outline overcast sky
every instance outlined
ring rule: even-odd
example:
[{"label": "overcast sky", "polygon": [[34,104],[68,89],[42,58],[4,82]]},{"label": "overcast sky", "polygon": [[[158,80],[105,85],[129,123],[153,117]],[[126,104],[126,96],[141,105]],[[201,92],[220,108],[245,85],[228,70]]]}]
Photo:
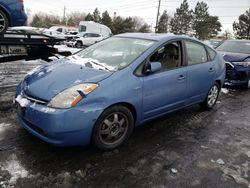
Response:
[{"label": "overcast sky", "polygon": [[[117,15],[124,16],[137,16],[141,17],[150,25],[155,26],[158,2],[158,0],[96,0],[24,0],[25,8],[29,10],[32,15],[38,12],[45,12],[51,14],[56,14],[62,17],[63,13],[64,5],[66,8],[66,14],[76,11],[84,12],[88,13],[93,11],[96,7],[102,12],[106,10],[109,12],[110,16],[113,16],[113,12],[117,12]],[[218,17],[223,26],[223,30],[228,30],[232,31],[232,23],[238,19],[239,15],[245,12],[250,6],[250,0],[204,0],[208,5],[210,14]],[[179,7],[183,0],[161,0],[161,7],[160,11],[161,13],[166,9],[170,15],[173,15],[177,7]],[[198,1],[199,0],[188,0],[189,6],[193,9]]]}]

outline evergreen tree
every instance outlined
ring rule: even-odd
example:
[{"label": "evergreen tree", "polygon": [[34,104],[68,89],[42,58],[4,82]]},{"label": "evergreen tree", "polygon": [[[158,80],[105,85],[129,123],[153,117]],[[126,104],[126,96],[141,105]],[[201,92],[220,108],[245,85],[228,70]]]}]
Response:
[{"label": "evergreen tree", "polygon": [[105,25],[111,29],[112,31],[113,29],[113,25],[112,20],[108,12],[106,11],[102,13],[101,23]]},{"label": "evergreen tree", "polygon": [[147,33],[151,32],[150,25],[149,25],[145,23],[146,24],[144,24],[136,31],[138,32]]},{"label": "evergreen tree", "polygon": [[167,33],[168,31],[168,26],[169,22],[168,24],[169,20],[169,15],[168,15],[166,10],[165,9],[163,13],[160,17],[160,18],[157,28],[157,33]]},{"label": "evergreen tree", "polygon": [[171,29],[169,30],[173,33],[178,34],[188,34],[189,31],[191,31],[192,11],[193,10],[189,10],[189,6],[187,0],[184,0],[180,7],[176,9],[176,12],[170,22]]},{"label": "evergreen tree", "polygon": [[101,23],[101,18],[99,10],[96,8],[93,13],[93,20],[94,22]]},{"label": "evergreen tree", "polygon": [[36,14],[35,14],[30,24],[30,26],[35,27],[41,27],[41,21],[40,17]]},{"label": "evergreen tree", "polygon": [[123,18],[119,16],[117,16],[113,21],[113,34],[116,34],[123,33]]},{"label": "evergreen tree", "polygon": [[118,16],[113,20],[113,34],[116,34],[128,32],[134,32],[135,30],[135,23],[132,17],[128,17],[124,19],[122,17]]},{"label": "evergreen tree", "polygon": [[137,16],[133,16],[135,17],[132,17],[134,24],[134,32],[138,32],[147,33],[151,31],[150,28],[151,27],[147,24],[145,22],[143,18]]},{"label": "evergreen tree", "polygon": [[233,29],[237,38],[242,39],[248,39],[249,41],[250,37],[250,7],[245,13],[240,15],[238,19],[240,21],[238,22],[234,22],[233,25]]},{"label": "evergreen tree", "polygon": [[92,14],[90,13],[89,12],[85,18],[85,21],[94,21],[94,18]]},{"label": "evergreen tree", "polygon": [[216,16],[210,16],[208,11],[208,7],[206,3],[202,2],[198,2],[196,5],[193,16],[193,29],[195,33],[195,36],[200,39],[207,39],[213,36],[216,36],[221,29],[221,24]]},{"label": "evergreen tree", "polygon": [[122,30],[123,33],[128,32],[134,32],[135,30],[135,23],[132,17],[126,17],[123,22],[122,24],[123,26],[123,32]]}]

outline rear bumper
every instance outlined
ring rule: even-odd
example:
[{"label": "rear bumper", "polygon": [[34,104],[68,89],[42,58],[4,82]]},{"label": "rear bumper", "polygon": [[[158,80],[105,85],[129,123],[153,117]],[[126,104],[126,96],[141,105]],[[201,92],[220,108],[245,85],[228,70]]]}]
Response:
[{"label": "rear bumper", "polygon": [[101,110],[91,109],[86,110],[86,109],[73,108],[71,109],[56,109],[45,107],[42,105],[31,103],[23,109],[18,105],[17,112],[18,116],[21,126],[35,136],[44,141],[50,144],[58,146],[69,146],[86,145],[90,143],[93,127],[97,119],[101,113]]}]

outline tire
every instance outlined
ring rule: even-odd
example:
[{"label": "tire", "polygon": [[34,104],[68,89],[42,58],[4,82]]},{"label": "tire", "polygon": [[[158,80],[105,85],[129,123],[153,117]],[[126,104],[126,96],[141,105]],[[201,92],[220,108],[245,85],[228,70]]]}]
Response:
[{"label": "tire", "polygon": [[247,89],[250,88],[250,77],[248,81],[248,82],[243,85],[242,86],[243,89]]},{"label": "tire", "polygon": [[213,108],[215,105],[219,96],[220,89],[219,84],[215,82],[210,88],[205,100],[201,103],[200,102],[200,106],[204,109],[208,110]]},{"label": "tire", "polygon": [[82,48],[83,45],[81,41],[77,41],[76,46],[76,48]]},{"label": "tire", "polygon": [[98,148],[102,150],[111,150],[120,146],[126,142],[132,133],[134,128],[134,118],[130,110],[127,108],[123,106],[117,105],[119,106],[114,106],[107,109],[102,113],[96,122],[94,127],[92,139],[94,145]]},{"label": "tire", "polygon": [[0,12],[0,34],[1,34],[5,33],[9,26],[9,21],[7,17],[3,11],[1,9]]}]

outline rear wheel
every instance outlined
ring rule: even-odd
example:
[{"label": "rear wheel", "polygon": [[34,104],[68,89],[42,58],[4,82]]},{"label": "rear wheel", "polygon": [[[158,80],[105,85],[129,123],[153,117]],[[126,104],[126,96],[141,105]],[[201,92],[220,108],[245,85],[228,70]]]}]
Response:
[{"label": "rear wheel", "polygon": [[133,130],[134,126],[134,119],[132,114],[130,110],[127,108],[123,106],[114,106],[104,111],[98,119],[95,125],[92,139],[95,146],[102,150],[110,150],[115,148],[121,145],[127,141],[131,134]]},{"label": "rear wheel", "polygon": [[214,83],[210,88],[206,98],[201,104],[200,102],[200,106],[204,108],[205,109],[212,109],[216,103],[219,96],[219,94],[220,88],[218,83]]},{"label": "rear wheel", "polygon": [[4,12],[0,10],[0,34],[6,33],[4,32],[8,29],[9,25],[9,22],[7,17]]}]

